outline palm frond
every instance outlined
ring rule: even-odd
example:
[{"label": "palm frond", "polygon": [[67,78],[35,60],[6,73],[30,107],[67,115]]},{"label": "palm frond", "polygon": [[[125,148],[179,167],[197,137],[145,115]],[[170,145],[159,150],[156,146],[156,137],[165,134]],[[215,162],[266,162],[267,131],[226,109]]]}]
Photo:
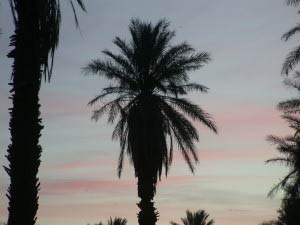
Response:
[{"label": "palm frond", "polygon": [[194,104],[190,102],[186,99],[182,98],[176,98],[168,97],[165,99],[169,100],[172,104],[176,106],[185,113],[189,116],[194,120],[198,120],[199,121],[216,133],[217,133],[217,128],[214,122],[209,114],[207,113],[197,105]]},{"label": "palm frond", "polygon": [[292,28],[288,31],[282,35],[282,39],[286,41],[287,41],[294,35],[299,32],[300,32],[300,24],[297,24],[296,26]]},{"label": "palm frond", "polygon": [[287,5],[296,6],[298,6],[300,2],[300,0],[286,0]]},{"label": "palm frond", "polygon": [[293,166],[295,163],[295,161],[288,158],[278,157],[274,158],[272,158],[265,161],[265,163],[279,163],[284,165],[288,167]]},{"label": "palm frond", "polygon": [[293,171],[292,171],[286,176],[277,184],[272,188],[268,194],[268,197],[272,198],[276,192],[278,192],[279,189],[284,189],[286,187],[287,183],[289,180],[296,172],[294,169]]},{"label": "palm frond", "polygon": [[291,99],[284,101],[280,102],[277,106],[278,109],[288,113],[291,112],[291,113],[296,112],[298,112],[300,109],[300,99],[298,98],[291,98]]},{"label": "palm frond", "polygon": [[288,75],[290,71],[292,71],[299,61],[300,59],[300,46],[298,46],[288,54],[283,64],[281,73],[287,75]]}]

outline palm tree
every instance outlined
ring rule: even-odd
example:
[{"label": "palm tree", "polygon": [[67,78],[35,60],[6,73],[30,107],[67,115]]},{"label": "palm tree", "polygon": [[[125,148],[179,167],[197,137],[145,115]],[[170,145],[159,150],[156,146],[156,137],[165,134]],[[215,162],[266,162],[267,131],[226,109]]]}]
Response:
[{"label": "palm tree", "polygon": [[120,153],[118,167],[118,173],[119,177],[122,171],[124,154],[127,153],[135,170],[135,175],[138,179],[138,196],[142,199],[138,204],[140,209],[138,220],[140,225],[154,225],[157,220],[158,214],[154,208],[153,198],[155,194],[157,181],[161,177],[163,166],[166,176],[172,161],[173,146],[175,142],[192,172],[194,171],[194,162],[199,162],[194,143],[199,137],[197,131],[191,121],[185,118],[185,115],[194,120],[202,123],[215,132],[217,132],[216,127],[209,114],[197,105],[182,97],[192,90],[206,92],[208,88],[199,84],[190,82],[187,72],[198,69],[210,60],[209,54],[205,52],[197,53],[187,42],[172,46],[170,42],[176,33],[169,30],[169,23],[162,19],[156,24],[142,22],[135,18],[130,24],[129,29],[132,38],[130,44],[118,37],[114,38],[114,43],[120,50],[121,54],[115,54],[107,50],[102,52],[109,58],[105,60],[94,60],[83,69],[83,73],[103,76],[115,83],[103,89],[102,93],[90,101],[88,105],[93,105],[107,97],[114,97],[92,113],[92,119],[98,120],[104,113],[108,112],[108,122],[113,123],[118,116],[118,120],[111,138],[120,140]]},{"label": "palm tree", "polygon": [[[11,38],[11,45],[13,48],[8,57],[13,58],[11,90],[13,106],[10,110],[11,119],[9,124],[11,136],[11,143],[8,147],[8,151],[7,158],[9,162],[9,166],[5,168],[9,176],[11,182],[8,190],[9,208],[8,225],[34,225],[36,221],[36,214],[38,207],[38,193],[40,186],[39,180],[37,176],[42,149],[39,143],[42,127],[40,115],[39,92],[43,74],[46,80],[50,80],[52,70],[54,53],[59,41],[59,32],[61,16],[59,0],[9,0],[15,27],[15,31]],[[76,25],[78,25],[74,3],[70,0],[71,5],[74,12]],[[76,0],[80,7],[85,10],[82,0]]]},{"label": "palm tree", "polygon": [[[204,211],[206,210],[199,210],[195,212],[194,213],[188,210],[186,212],[186,216],[185,218],[181,218],[182,223],[185,225],[212,225],[214,224],[214,220],[212,219],[208,220],[209,214]],[[180,225],[177,223],[172,221],[171,224],[172,225]]]},{"label": "palm tree", "polygon": [[[109,217],[111,218],[107,221],[107,225],[125,225],[127,224],[127,220],[126,218],[116,217],[115,218]],[[104,224],[101,220],[99,223],[93,225],[104,225]]]},{"label": "palm tree", "polygon": [[113,220],[110,216],[110,219],[107,221],[107,225],[126,225],[127,223],[127,219],[119,217],[115,217]]}]

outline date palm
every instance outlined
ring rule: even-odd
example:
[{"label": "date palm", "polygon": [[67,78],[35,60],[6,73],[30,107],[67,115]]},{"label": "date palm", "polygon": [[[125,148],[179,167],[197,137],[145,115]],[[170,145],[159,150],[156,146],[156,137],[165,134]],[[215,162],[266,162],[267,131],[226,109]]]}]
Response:
[{"label": "date palm", "polygon": [[194,142],[199,139],[197,131],[187,116],[192,120],[201,122],[211,130],[217,132],[216,126],[208,113],[201,108],[184,97],[191,91],[207,92],[207,87],[199,84],[190,82],[187,72],[198,69],[210,60],[209,54],[205,52],[197,52],[186,42],[176,45],[170,45],[175,33],[169,30],[169,23],[162,19],[156,24],[141,22],[138,18],[131,21],[129,28],[132,39],[129,43],[117,36],[114,40],[114,44],[120,49],[120,53],[115,54],[107,50],[102,52],[107,56],[106,60],[93,60],[82,70],[86,74],[91,74],[103,76],[112,81],[111,85],[103,89],[102,93],[91,100],[88,104],[93,105],[107,98],[106,102],[93,112],[92,119],[97,120],[104,114],[108,112],[108,122],[112,123],[118,119],[111,138],[119,140],[121,149],[118,166],[118,174],[121,175],[125,153],[127,153],[135,171],[135,175],[138,180],[138,195],[141,200],[138,204],[140,211],[138,215],[139,225],[154,225],[157,220],[158,214],[154,206],[153,200],[156,190],[156,185],[164,166],[166,176],[172,163],[173,147],[175,142],[192,172],[194,171],[194,164],[198,159]]},{"label": "date palm", "polygon": [[[204,211],[206,210],[199,210],[195,212],[194,213],[189,210],[187,210],[186,213],[186,217],[180,219],[182,220],[183,225],[212,225],[214,224],[214,220],[212,219],[209,220],[209,214]],[[171,222],[171,225],[179,225],[179,224],[175,222]]]},{"label": "date palm", "polygon": [[[7,158],[10,164],[5,168],[10,178],[10,185],[8,190],[9,208],[8,225],[34,225],[36,222],[36,214],[38,207],[38,193],[40,186],[39,180],[37,176],[40,163],[40,158],[42,149],[39,143],[42,127],[40,115],[39,92],[43,76],[48,80],[51,78],[54,53],[59,41],[59,32],[61,17],[59,0],[9,0],[10,5],[15,27],[14,33],[11,37],[11,45],[13,48],[8,57],[13,58],[11,90],[12,107],[10,111],[11,118],[9,123],[11,136],[11,143],[8,147],[8,151]],[[75,17],[75,22],[78,25],[74,4],[71,0],[70,1]],[[80,7],[85,10],[82,0],[76,0]]]}]

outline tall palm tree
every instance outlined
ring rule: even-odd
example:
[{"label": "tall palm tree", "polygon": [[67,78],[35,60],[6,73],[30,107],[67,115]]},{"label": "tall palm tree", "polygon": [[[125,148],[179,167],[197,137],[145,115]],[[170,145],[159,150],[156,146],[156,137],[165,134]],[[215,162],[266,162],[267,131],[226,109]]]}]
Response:
[{"label": "tall palm tree", "polygon": [[[42,149],[39,143],[42,127],[40,115],[39,92],[43,74],[48,81],[52,75],[53,58],[59,39],[59,32],[61,17],[59,0],[9,0],[10,5],[15,27],[14,33],[11,37],[11,45],[13,49],[7,56],[13,59],[11,88],[13,106],[10,110],[11,119],[9,124],[11,136],[11,143],[8,147],[8,151],[7,158],[9,162],[9,166],[5,168],[9,176],[11,182],[8,190],[9,208],[8,225],[34,225],[36,221],[36,214],[38,207],[38,193],[40,186],[39,180],[37,176]],[[71,5],[74,12],[76,25],[78,25],[74,3],[70,0]],[[76,0],[81,9],[85,10],[82,0]]]},{"label": "tall palm tree", "polygon": [[[194,213],[189,210],[186,211],[186,216],[185,218],[181,218],[182,223],[185,225],[212,225],[214,224],[214,220],[212,219],[208,220],[209,216],[209,214],[204,211],[206,210],[199,210],[195,212]],[[179,225],[179,224],[175,222],[171,222],[171,225]]]},{"label": "tall palm tree", "polygon": [[217,132],[216,126],[208,113],[201,108],[184,97],[189,91],[207,92],[208,87],[195,83],[190,83],[187,72],[198,69],[210,60],[209,54],[205,52],[197,52],[186,42],[176,45],[171,45],[171,40],[175,35],[174,31],[169,30],[169,23],[162,19],[156,24],[142,22],[135,18],[129,25],[131,39],[129,43],[118,37],[114,38],[114,43],[120,50],[121,54],[115,54],[107,50],[102,51],[109,58],[105,60],[96,59],[83,68],[84,74],[91,74],[103,76],[115,83],[103,89],[102,93],[90,101],[88,105],[93,105],[110,96],[110,100],[93,112],[92,119],[98,120],[104,113],[108,113],[108,122],[113,123],[117,117],[118,120],[111,138],[120,140],[120,153],[118,167],[118,173],[119,177],[122,171],[124,154],[127,153],[135,170],[135,175],[138,179],[138,196],[142,199],[138,204],[140,209],[138,220],[140,225],[154,225],[157,220],[158,214],[154,207],[153,198],[155,194],[157,181],[161,176],[164,166],[166,176],[172,161],[174,141],[193,173],[194,169],[194,162],[199,162],[194,143],[199,137],[194,125],[184,116],[188,116],[192,120],[199,121],[213,131]]}]

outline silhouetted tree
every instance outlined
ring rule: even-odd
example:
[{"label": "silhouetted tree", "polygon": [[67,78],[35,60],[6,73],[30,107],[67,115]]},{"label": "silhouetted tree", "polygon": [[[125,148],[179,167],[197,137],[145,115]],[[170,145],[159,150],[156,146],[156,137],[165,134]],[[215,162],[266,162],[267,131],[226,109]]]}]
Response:
[{"label": "silhouetted tree", "polygon": [[[206,210],[199,210],[195,212],[194,213],[189,210],[187,210],[186,213],[186,217],[180,219],[184,225],[212,225],[214,224],[214,220],[213,219],[209,219],[209,214],[204,211]],[[171,224],[172,225],[180,225],[177,223],[172,221]]]},{"label": "silhouetted tree", "polygon": [[158,214],[155,210],[153,200],[156,190],[157,179],[161,177],[163,165],[167,176],[172,160],[174,142],[176,142],[192,172],[194,171],[194,162],[199,162],[194,143],[199,138],[197,131],[191,122],[185,116],[189,116],[192,120],[199,121],[215,132],[217,132],[216,127],[209,114],[197,105],[182,97],[192,90],[206,93],[208,88],[199,84],[189,82],[188,71],[199,69],[210,60],[209,54],[205,52],[197,53],[187,42],[172,46],[170,42],[176,33],[169,30],[169,23],[162,19],[156,24],[142,22],[136,18],[130,22],[131,43],[127,42],[116,36],[113,43],[120,48],[121,54],[115,54],[107,50],[102,52],[110,59],[104,60],[94,60],[83,69],[84,73],[103,76],[115,83],[103,89],[102,93],[90,101],[88,105],[94,105],[108,96],[115,97],[93,112],[92,119],[98,120],[104,113],[108,113],[108,122],[112,124],[119,115],[118,121],[113,132],[112,138],[119,140],[121,149],[118,167],[118,173],[120,177],[122,171],[124,154],[127,153],[135,169],[135,175],[138,179],[138,196],[142,199],[138,205],[140,209],[138,220],[140,225],[154,225],[157,220]]},{"label": "silhouetted tree", "polygon": [[[8,225],[33,225],[36,221],[36,214],[38,207],[38,191],[40,186],[37,174],[40,163],[41,147],[38,143],[42,128],[40,115],[39,92],[43,74],[46,79],[50,80],[52,69],[54,53],[58,43],[61,17],[59,0],[9,0],[15,27],[14,33],[11,37],[11,45],[13,49],[7,56],[13,59],[11,88],[13,106],[10,110],[11,119],[9,124],[11,136],[11,143],[8,147],[8,151],[7,158],[9,162],[9,166],[5,168],[10,178],[11,183],[8,190],[9,208]],[[74,12],[76,25],[78,23],[74,6],[72,0],[70,0],[71,5]],[[82,0],[76,0],[80,7],[85,10]]]}]

